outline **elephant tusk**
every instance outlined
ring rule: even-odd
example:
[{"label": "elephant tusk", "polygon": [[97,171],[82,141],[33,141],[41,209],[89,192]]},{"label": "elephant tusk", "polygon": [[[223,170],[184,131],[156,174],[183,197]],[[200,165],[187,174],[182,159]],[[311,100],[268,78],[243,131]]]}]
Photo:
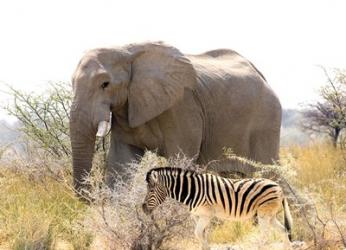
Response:
[{"label": "elephant tusk", "polygon": [[99,137],[105,137],[108,133],[110,129],[110,123],[106,121],[102,121],[100,122],[99,122],[98,126],[98,130],[96,135]]}]

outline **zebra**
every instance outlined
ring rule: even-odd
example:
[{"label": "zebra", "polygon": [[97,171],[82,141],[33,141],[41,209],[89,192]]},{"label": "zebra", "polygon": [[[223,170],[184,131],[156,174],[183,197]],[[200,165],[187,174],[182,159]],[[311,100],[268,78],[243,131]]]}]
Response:
[{"label": "zebra", "polygon": [[[292,219],[287,200],[283,194],[282,188],[275,182],[271,180],[262,178],[232,179],[222,177],[208,173],[198,173],[194,171],[177,168],[165,167],[163,168],[156,168],[148,171],[146,176],[147,188],[147,193],[142,208],[145,214],[149,214],[158,206],[163,203],[167,196],[181,203],[187,205],[196,222],[195,235],[202,243],[203,249],[208,249],[208,244],[205,230],[212,218],[216,217],[229,220],[242,221],[250,219],[257,215],[258,223],[266,231],[269,225],[286,234],[284,243],[289,244],[291,240]],[[276,216],[283,207],[284,213],[284,226],[277,220]]]}]

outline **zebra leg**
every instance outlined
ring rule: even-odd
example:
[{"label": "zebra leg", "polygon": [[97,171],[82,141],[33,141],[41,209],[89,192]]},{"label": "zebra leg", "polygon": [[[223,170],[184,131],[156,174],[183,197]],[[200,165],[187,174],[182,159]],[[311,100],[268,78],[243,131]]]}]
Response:
[{"label": "zebra leg", "polygon": [[277,216],[273,216],[270,221],[273,228],[277,230],[283,234],[284,235],[284,239],[285,249],[291,249],[291,244],[284,226],[280,223],[276,217]]},{"label": "zebra leg", "polygon": [[205,250],[209,249],[208,246],[208,241],[206,233],[206,227],[207,227],[209,223],[211,218],[209,217],[203,216],[201,216],[197,219],[194,220],[197,221],[195,229],[195,235],[202,244],[202,249]]},{"label": "zebra leg", "polygon": [[269,218],[266,216],[258,216],[258,222],[260,229],[260,233],[262,241],[261,242],[265,244],[267,244],[268,240],[269,231],[270,227],[270,218]]},{"label": "zebra leg", "polygon": [[272,226],[274,226],[272,227],[280,231],[281,232],[285,232],[286,234],[284,226],[277,220],[276,216],[275,216],[273,217],[272,217],[270,221]]}]

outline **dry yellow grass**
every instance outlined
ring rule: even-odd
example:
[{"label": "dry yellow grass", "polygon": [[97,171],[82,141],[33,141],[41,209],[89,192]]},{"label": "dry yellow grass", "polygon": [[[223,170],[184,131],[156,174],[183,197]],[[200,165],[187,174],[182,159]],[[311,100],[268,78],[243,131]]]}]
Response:
[{"label": "dry yellow grass", "polygon": [[226,221],[224,222],[219,225],[212,228],[209,236],[209,240],[215,244],[236,243],[243,240],[251,231],[255,231],[251,221],[245,222],[232,222]]},{"label": "dry yellow grass", "polygon": [[[38,178],[32,178],[24,172],[13,171],[0,165],[0,249],[53,249],[62,245],[62,241],[70,249],[89,249],[93,246],[102,244],[93,243],[93,233],[82,226],[85,218],[88,214],[87,206],[79,201],[65,183],[56,181],[48,176],[43,175]],[[346,153],[324,144],[315,144],[307,146],[293,146],[281,149],[282,164],[286,165],[296,174],[293,180],[299,191],[307,194],[315,204],[320,219],[327,224],[324,229],[323,239],[317,243],[322,245],[321,249],[342,249],[339,231],[331,219],[330,209],[332,205],[334,218],[343,233],[346,234]],[[259,234],[257,229],[250,222],[244,223],[227,222],[211,227],[209,238],[212,244],[227,244],[243,246],[247,249],[255,246]],[[313,238],[312,232],[307,226],[301,214],[295,214],[294,238],[311,242]],[[313,218],[309,218],[311,223],[315,225],[316,232],[320,235],[323,229],[320,223]],[[271,244],[277,240],[275,234],[271,239]],[[190,240],[191,246],[196,246],[196,241]],[[188,246],[187,242],[182,240],[183,245]]]},{"label": "dry yellow grass", "polygon": [[320,195],[322,200],[330,202],[336,202],[338,206],[345,205],[346,197],[346,152],[340,149],[336,149],[330,145],[326,144],[314,144],[309,146],[293,146],[282,149],[281,158],[284,159],[289,159],[289,163],[296,172],[297,183],[301,189],[307,189]]},{"label": "dry yellow grass", "polygon": [[[315,240],[317,239],[320,249],[343,249],[341,235],[345,238],[346,234],[346,150],[336,149],[332,146],[328,144],[318,143],[307,146],[293,146],[281,149],[281,157],[285,163],[290,165],[293,170],[296,171],[296,177],[294,181],[300,192],[306,195],[312,204],[312,215],[308,216],[309,221],[315,232]],[[306,240],[313,240],[314,236],[310,228],[306,225],[306,221],[301,212],[295,215],[295,221],[294,236],[299,239]]]},{"label": "dry yellow grass", "polygon": [[0,242],[1,247],[7,246],[11,249],[42,249],[53,248],[57,240],[61,238],[71,243],[77,249],[86,249],[91,241],[91,237],[90,233],[83,231],[82,227],[78,226],[78,221],[82,219],[85,215],[86,206],[75,198],[73,193],[64,185],[50,178],[45,178],[38,180],[31,179],[24,173],[13,172],[9,170],[1,170],[0,175]]}]

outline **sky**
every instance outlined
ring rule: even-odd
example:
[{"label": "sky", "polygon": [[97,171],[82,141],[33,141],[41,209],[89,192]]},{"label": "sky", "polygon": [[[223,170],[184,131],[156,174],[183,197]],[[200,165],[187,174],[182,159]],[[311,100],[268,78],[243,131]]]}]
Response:
[{"label": "sky", "polygon": [[[7,0],[0,1],[0,90],[4,90],[4,84],[9,84],[17,88],[29,91],[42,91],[49,81],[70,81],[71,76],[79,60],[85,51],[92,48],[147,41],[163,41],[176,47],[185,53],[201,53],[211,49],[224,48],[234,49],[254,63],[267,79],[269,84],[278,95],[284,108],[300,108],[301,104],[316,100],[318,88],[326,82],[320,65],[331,69],[335,67],[346,68],[346,34],[345,30],[346,18],[346,1],[327,0],[323,1],[317,0],[272,0],[254,1],[182,0],[165,1],[139,0],[124,1],[106,0],[84,1],[74,0]],[[0,105],[6,104],[9,99],[5,94],[0,93]],[[0,111],[0,119],[8,118],[3,111]]]}]

